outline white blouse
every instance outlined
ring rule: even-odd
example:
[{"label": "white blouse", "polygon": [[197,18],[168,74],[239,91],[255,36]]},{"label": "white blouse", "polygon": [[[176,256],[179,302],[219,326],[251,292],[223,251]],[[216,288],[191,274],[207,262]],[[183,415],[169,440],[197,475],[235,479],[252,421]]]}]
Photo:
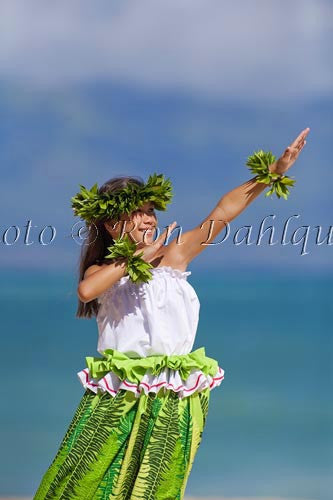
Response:
[{"label": "white blouse", "polygon": [[105,349],[111,348],[122,352],[131,357],[142,357],[159,354],[171,355],[176,354],[188,354],[192,349],[195,339],[199,318],[200,302],[194,289],[187,280],[190,271],[181,271],[168,266],[164,266],[151,269],[153,277],[148,283],[133,284],[128,275],[123,277],[104,293],[97,298],[100,306],[96,319],[99,333],[97,351],[102,354]]},{"label": "white blouse", "polygon": [[[194,289],[186,280],[191,271],[180,271],[167,265],[150,269],[153,278],[147,283],[133,283],[128,276],[124,276],[97,298],[100,305],[96,319],[98,327],[98,352],[103,355],[103,350],[112,349],[123,353],[130,358],[143,358],[156,355],[187,355],[191,352],[195,339],[199,318],[200,302]],[[174,390],[182,398],[207,388],[212,389],[220,384],[224,378],[224,371],[220,366],[214,375],[205,374],[198,368],[193,368],[187,379],[182,379],[179,371],[165,367],[157,376],[148,370],[139,383],[134,384],[131,380],[119,378],[112,370],[100,378],[93,378],[88,367],[77,373],[83,387],[96,393],[105,391],[114,397],[122,389],[132,391],[138,398],[141,393],[158,392],[161,388]]]}]

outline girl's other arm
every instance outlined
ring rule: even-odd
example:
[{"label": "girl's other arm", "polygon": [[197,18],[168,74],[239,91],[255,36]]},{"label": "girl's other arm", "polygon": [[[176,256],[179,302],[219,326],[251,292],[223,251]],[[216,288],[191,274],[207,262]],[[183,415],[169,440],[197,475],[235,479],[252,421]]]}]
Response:
[{"label": "girl's other arm", "polygon": [[92,265],[86,269],[83,280],[79,283],[77,291],[80,300],[85,303],[89,302],[95,299],[106,290],[111,287],[122,277],[126,275],[126,258],[110,264],[96,265]]},{"label": "girl's other arm", "polygon": [[[127,258],[123,258],[109,264],[97,265],[92,265],[85,271],[84,278],[79,284],[77,292],[80,300],[85,303],[93,300],[106,290],[114,285],[119,279],[127,274],[126,268],[127,262]],[[137,250],[135,250],[134,255],[142,254],[141,258],[147,262],[151,262],[155,257],[160,248],[162,247],[165,237],[170,229],[172,230],[176,225],[176,221],[171,224],[170,228],[167,228],[152,244],[148,245],[140,242],[137,246]]]}]

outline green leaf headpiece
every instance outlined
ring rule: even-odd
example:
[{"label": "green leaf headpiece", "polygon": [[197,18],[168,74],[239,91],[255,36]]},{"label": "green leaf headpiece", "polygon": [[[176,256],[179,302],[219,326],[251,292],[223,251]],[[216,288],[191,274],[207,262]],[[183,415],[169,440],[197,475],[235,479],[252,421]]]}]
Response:
[{"label": "green leaf headpiece", "polygon": [[97,183],[89,190],[80,184],[80,192],[71,198],[71,204],[75,215],[83,219],[88,223],[101,219],[111,219],[118,220],[120,215],[124,213],[128,214],[137,209],[144,203],[149,201],[153,202],[157,210],[165,210],[167,205],[172,199],[172,185],[169,178],[165,179],[163,174],[157,174],[155,173],[149,176],[148,180],[143,186],[138,184],[130,183],[124,188],[121,188],[111,192],[98,193]]}]

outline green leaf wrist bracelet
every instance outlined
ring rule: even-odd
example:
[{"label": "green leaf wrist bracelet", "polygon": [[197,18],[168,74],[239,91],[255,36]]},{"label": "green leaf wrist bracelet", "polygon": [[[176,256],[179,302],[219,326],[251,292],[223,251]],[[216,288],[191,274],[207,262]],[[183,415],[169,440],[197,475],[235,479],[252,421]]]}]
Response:
[{"label": "green leaf wrist bracelet", "polygon": [[114,240],[114,244],[108,247],[109,254],[104,257],[107,259],[114,259],[125,258],[127,259],[126,266],[126,270],[129,276],[130,280],[134,283],[147,282],[152,279],[152,274],[149,269],[153,268],[154,266],[142,259],[143,252],[136,255],[133,255],[137,248],[135,243],[131,241],[127,234],[124,238],[118,238]]},{"label": "green leaf wrist bracelet", "polygon": [[263,150],[259,150],[252,155],[248,157],[246,165],[248,166],[252,173],[256,175],[256,182],[271,185],[271,189],[265,194],[266,197],[271,195],[275,192],[278,198],[282,197],[287,200],[289,193],[288,186],[293,186],[296,182],[289,177],[276,173],[270,172],[269,167],[276,159],[272,152],[264,152]]}]

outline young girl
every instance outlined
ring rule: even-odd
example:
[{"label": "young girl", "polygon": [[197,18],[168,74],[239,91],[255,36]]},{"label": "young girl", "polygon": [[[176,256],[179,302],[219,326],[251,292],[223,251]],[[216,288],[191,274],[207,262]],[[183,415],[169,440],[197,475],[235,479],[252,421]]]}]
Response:
[{"label": "young girl", "polygon": [[[170,184],[159,176],[153,175],[146,184],[134,177],[118,177],[106,182],[98,191],[96,184],[89,193],[82,185],[81,195],[71,199],[78,215],[85,219],[89,228],[89,239],[82,252],[78,290],[79,303],[77,317],[96,317],[99,332],[98,351],[103,358],[86,357],[87,367],[77,374],[86,389],[55,457],[43,478],[34,499],[107,499],[182,500],[185,489],[206,421],[211,390],[222,383],[224,371],[214,359],[207,357],[203,347],[192,352],[198,323],[200,303],[194,289],[187,280],[189,263],[208,246],[201,243],[212,241],[224,227],[245,209],[268,185],[253,178],[223,196],[210,214],[198,226],[164,246],[165,238],[176,226],[176,220],[154,241],[154,236],[158,223],[155,209],[164,210],[171,197]],[[304,146],[309,129],[305,129],[277,161],[269,165],[269,174],[280,178],[293,164]],[[211,229],[208,240],[206,233],[210,225]]]}]

